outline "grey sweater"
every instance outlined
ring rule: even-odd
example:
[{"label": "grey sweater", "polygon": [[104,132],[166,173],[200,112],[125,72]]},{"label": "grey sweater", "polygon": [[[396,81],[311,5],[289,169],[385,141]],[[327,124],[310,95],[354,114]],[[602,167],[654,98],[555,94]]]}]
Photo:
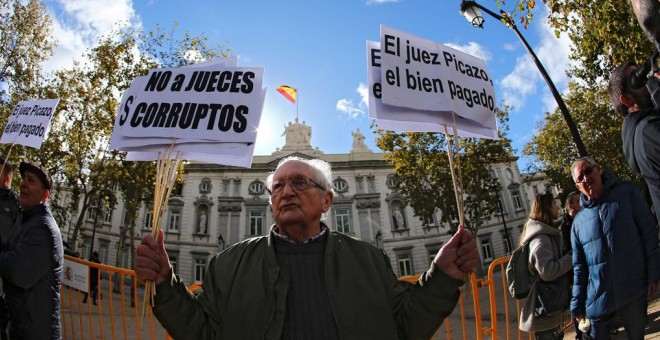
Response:
[{"label": "grey sweater", "polygon": [[[521,243],[525,243],[531,240],[529,244],[530,248],[529,269],[533,277],[539,277],[545,281],[552,281],[560,277],[572,269],[572,262],[571,253],[562,256],[552,243],[551,236],[561,240],[561,232],[557,229],[539,221],[530,219],[527,223]],[[534,317],[534,313],[536,301],[535,297],[537,288],[534,283],[527,298],[521,300],[521,310],[519,324],[520,329],[527,332],[537,332],[551,329],[557,326],[561,321],[563,316],[560,314],[552,316],[540,317]]]}]

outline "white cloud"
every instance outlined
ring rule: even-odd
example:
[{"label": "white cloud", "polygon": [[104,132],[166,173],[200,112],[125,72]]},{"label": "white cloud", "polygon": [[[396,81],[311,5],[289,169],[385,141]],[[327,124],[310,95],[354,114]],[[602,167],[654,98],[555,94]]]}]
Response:
[{"label": "white cloud", "polygon": [[490,52],[488,51],[482,46],[475,42],[470,42],[466,45],[458,45],[451,43],[445,43],[446,46],[450,47],[469,54],[484,60],[490,60],[492,56]]},{"label": "white cloud", "polygon": [[526,55],[516,58],[515,68],[512,72],[504,77],[500,82],[503,94],[503,99],[506,104],[512,106],[513,111],[517,111],[521,110],[525,103],[526,97],[536,91],[536,82],[541,78],[538,70],[528,55]]},{"label": "white cloud", "polygon": [[400,1],[398,0],[367,0],[366,3],[368,5],[378,5],[386,3],[396,3]]},{"label": "white cloud", "polygon": [[[514,111],[519,111],[524,107],[527,97],[537,91],[537,86],[542,91],[545,103],[543,110],[550,111],[556,107],[556,103],[539,70],[534,63],[530,55],[526,52],[517,58],[514,70],[500,81],[505,102],[513,107]],[[555,85],[560,92],[565,89],[569,80],[565,73],[571,64],[568,58],[572,42],[565,36],[561,36],[558,40],[553,31],[548,25],[546,20],[536,22],[534,28],[540,39],[539,43],[533,49]],[[547,17],[546,13],[536,16],[543,18]]]},{"label": "white cloud", "polygon": [[358,94],[360,95],[361,99],[359,106],[362,108],[368,108],[369,98],[369,90],[367,85],[363,83],[359,83],[357,90]]},{"label": "white cloud", "polygon": [[515,51],[517,48],[518,47],[514,44],[510,43],[506,43],[503,45],[503,49],[507,51]]},{"label": "white cloud", "polygon": [[369,91],[367,85],[360,82],[356,90],[360,97],[360,101],[357,106],[353,104],[353,100],[344,98],[338,100],[336,106],[336,110],[345,113],[348,117],[353,119],[362,117],[367,115],[366,111],[368,110],[369,95]]},{"label": "white cloud", "polygon": [[55,2],[47,2],[49,13],[53,21],[53,33],[57,43],[53,56],[44,66],[49,71],[71,66],[74,59],[80,59],[86,50],[98,43],[99,38],[109,33],[120,25],[132,25],[140,27],[141,23],[132,5],[132,0],[80,0],[74,1],[62,0]]},{"label": "white cloud", "polygon": [[202,55],[198,50],[189,50],[184,53],[184,59],[190,63],[192,64],[205,61],[205,59]]},{"label": "white cloud", "polygon": [[336,109],[339,111],[345,113],[348,117],[353,118],[357,118],[365,115],[365,111],[354,105],[352,100],[346,98],[337,100]]}]

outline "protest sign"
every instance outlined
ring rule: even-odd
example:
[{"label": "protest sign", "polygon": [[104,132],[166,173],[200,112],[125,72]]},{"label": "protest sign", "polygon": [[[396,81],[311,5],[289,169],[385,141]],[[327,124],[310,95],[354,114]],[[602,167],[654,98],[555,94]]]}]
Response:
[{"label": "protest sign", "polygon": [[132,86],[122,99],[117,119],[120,135],[128,137],[147,137],[192,138],[231,142],[253,142],[256,138],[256,131],[263,106],[264,92],[262,88],[263,68],[232,68],[208,66],[206,67],[152,70],[146,78],[136,79],[137,87]]},{"label": "protest sign", "polygon": [[39,99],[41,100],[21,101],[13,109],[3,133],[0,139],[0,143],[10,143],[19,144],[39,149],[47,135],[50,128],[50,124],[55,112],[59,99]]},{"label": "protest sign", "polygon": [[458,116],[455,117],[455,125],[451,112],[441,111],[416,110],[410,108],[384,104],[382,98],[380,42],[367,41],[367,59],[369,99],[369,116],[376,119],[377,126],[382,129],[391,130],[425,132],[443,132],[446,126],[455,126],[459,136],[498,139],[495,115],[491,115],[488,120],[481,123]]},{"label": "protest sign", "polygon": [[382,103],[401,107],[438,112],[453,112],[465,118],[487,125],[495,114],[495,94],[491,77],[483,60],[444,45],[386,27],[381,25],[381,56]]}]

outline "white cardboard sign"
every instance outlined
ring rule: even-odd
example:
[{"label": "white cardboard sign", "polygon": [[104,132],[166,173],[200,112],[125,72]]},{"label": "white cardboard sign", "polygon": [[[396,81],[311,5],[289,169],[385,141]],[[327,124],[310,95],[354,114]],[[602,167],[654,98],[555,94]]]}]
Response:
[{"label": "white cardboard sign", "polygon": [[492,79],[483,60],[441,44],[409,34],[381,25],[381,59],[382,100],[385,104],[408,108],[438,112],[452,112],[486,126],[495,114],[496,102]]},{"label": "white cardboard sign", "polygon": [[[369,99],[369,116],[376,119],[377,126],[382,129],[391,130],[426,132],[445,132],[445,125],[453,135],[454,118],[451,112],[441,111],[416,110],[410,108],[384,104],[382,100],[381,63],[380,42],[367,41],[367,59]],[[493,114],[487,121],[480,123],[455,115],[458,136],[498,139],[496,118]]]},{"label": "white cardboard sign", "polygon": [[47,135],[50,128],[50,124],[55,112],[59,99],[39,99],[41,100],[21,101],[13,109],[3,133],[0,139],[0,143],[12,143],[19,144],[39,149]]},{"label": "white cardboard sign", "polygon": [[264,100],[263,79],[263,68],[248,68],[213,66],[189,67],[177,69],[153,69],[148,76],[136,78],[130,89],[125,92],[117,115],[114,133],[127,137],[152,137],[205,139],[224,142],[254,142]]}]

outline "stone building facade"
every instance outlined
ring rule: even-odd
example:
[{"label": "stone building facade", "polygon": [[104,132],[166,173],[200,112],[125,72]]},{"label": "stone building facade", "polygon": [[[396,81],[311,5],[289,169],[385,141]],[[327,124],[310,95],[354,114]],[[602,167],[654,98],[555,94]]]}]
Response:
[{"label": "stone building facade", "polygon": [[[386,251],[390,258],[394,272],[401,277],[426,271],[438,250],[449,238],[449,226],[436,223],[424,228],[404,198],[395,190],[396,175],[381,153],[375,153],[364,144],[364,136],[359,130],[352,132],[353,142],[350,152],[343,154],[326,154],[310,145],[311,127],[296,120],[285,126],[286,144],[268,156],[254,156],[252,167],[248,169],[201,163],[186,164],[182,191],[170,197],[162,228],[165,233],[166,248],[177,273],[188,283],[203,279],[209,259],[219,251],[248,238],[267,235],[273,220],[265,185],[266,176],[273,171],[281,158],[291,155],[307,158],[320,158],[332,164],[336,196],[325,222],[333,229],[372,243]],[[494,164],[494,173],[502,185],[501,200],[503,213],[495,215],[480,228],[477,238],[484,268],[494,259],[508,254],[517,244],[521,230],[529,212],[529,193],[533,185],[540,186],[544,178],[525,182],[518,169],[516,158],[512,156],[507,162]],[[130,261],[128,252],[117,254],[120,227],[125,221],[123,202],[120,201],[113,210],[105,213],[102,224],[93,234],[89,226],[80,235],[81,252],[83,256],[91,252],[91,237],[95,235],[94,247],[99,251],[103,263],[127,268]],[[151,230],[151,203],[146,201],[141,208],[136,237],[136,243]],[[440,221],[440,211],[434,221]],[[67,230],[62,233],[67,238]]]}]

